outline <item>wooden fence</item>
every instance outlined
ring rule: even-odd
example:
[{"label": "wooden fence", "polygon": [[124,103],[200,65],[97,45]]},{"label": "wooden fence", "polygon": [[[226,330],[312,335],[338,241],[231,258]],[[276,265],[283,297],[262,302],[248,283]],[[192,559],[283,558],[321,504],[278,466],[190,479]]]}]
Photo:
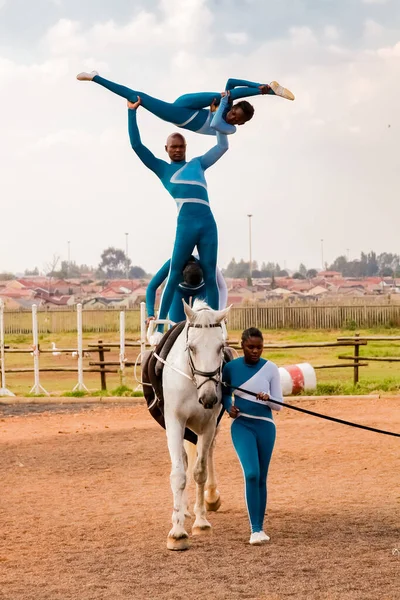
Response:
[{"label": "wooden fence", "polygon": [[[379,305],[374,304],[370,305],[319,305],[311,302],[310,304],[294,305],[283,304],[263,306],[258,305],[242,307],[233,307],[230,313],[228,326],[230,330],[242,330],[252,326],[258,327],[262,329],[321,329],[368,328],[380,326],[389,327],[400,327],[400,305],[385,304]],[[39,334],[72,332],[76,331],[76,311],[71,308],[60,310],[38,310],[38,322]],[[83,311],[83,331],[99,333],[108,332],[117,332],[119,328],[119,315],[120,309],[88,309]],[[31,311],[4,311],[5,334],[32,334],[32,320]],[[126,309],[126,331],[135,333],[140,331],[140,309]]]}]

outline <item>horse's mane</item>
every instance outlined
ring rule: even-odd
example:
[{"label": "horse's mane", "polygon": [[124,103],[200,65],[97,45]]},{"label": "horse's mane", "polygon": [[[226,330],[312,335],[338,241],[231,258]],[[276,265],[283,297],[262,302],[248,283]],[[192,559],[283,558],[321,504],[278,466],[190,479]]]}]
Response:
[{"label": "horse's mane", "polygon": [[205,301],[199,299],[195,299],[192,309],[196,313],[193,322],[200,325],[209,325],[215,323],[215,311],[209,307]]}]

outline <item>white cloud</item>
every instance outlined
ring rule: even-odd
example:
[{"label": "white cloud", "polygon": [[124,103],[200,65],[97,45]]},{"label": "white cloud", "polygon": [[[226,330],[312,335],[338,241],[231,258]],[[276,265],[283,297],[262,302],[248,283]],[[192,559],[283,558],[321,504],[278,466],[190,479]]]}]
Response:
[{"label": "white cloud", "polygon": [[[375,250],[396,249],[400,207],[395,193],[399,186],[395,126],[400,85],[397,75],[400,44],[389,43],[384,33],[368,52],[348,47],[332,25],[316,32],[312,27],[291,28],[285,37],[266,40],[262,45],[232,47],[227,55],[217,52],[220,33],[206,0],[163,0],[158,12],[143,11],[121,25],[113,21],[91,23],[88,27],[64,18],[50,28],[39,48],[32,48],[32,64],[0,57],[0,95],[2,99],[0,161],[0,181],[8,199],[8,223],[18,222],[18,240],[6,226],[0,240],[1,268],[22,269],[29,263],[41,265],[54,253],[65,255],[67,239],[71,241],[77,261],[96,264],[105,245],[124,246],[124,231],[130,231],[131,260],[153,271],[166,260],[172,248],[176,219],[174,203],[152,173],[142,166],[129,147],[125,102],[92,83],[76,82],[75,74],[85,68],[95,68],[122,83],[169,100],[189,91],[222,90],[228,77],[242,76],[255,81],[276,79],[294,91],[297,100],[293,103],[269,96],[254,99],[255,119],[230,138],[230,152],[207,174],[211,203],[218,223],[220,235],[220,264],[247,255],[246,213],[254,213],[253,255],[260,260],[272,260],[296,267],[301,260],[310,267],[318,264],[320,237],[325,238],[328,262],[351,244],[352,249],[368,249],[373,230]],[[158,156],[164,157],[163,143],[172,127],[140,109],[139,119],[143,142]],[[212,138],[188,133],[188,157],[204,152],[213,142]],[[373,228],[385,212],[393,217],[380,231]],[[251,36],[238,21],[231,30]],[[29,249],[29,258],[21,247],[20,238]],[[46,237],[34,233],[45,230]]]},{"label": "white cloud", "polygon": [[384,27],[375,21],[371,19],[367,19],[364,24],[364,35],[368,38],[380,37],[385,30]]},{"label": "white cloud", "polygon": [[315,34],[311,28],[304,26],[302,27],[291,27],[289,30],[290,36],[293,44],[298,45],[310,45],[310,44],[314,45],[318,42]]},{"label": "white cloud", "polygon": [[49,149],[55,146],[66,146],[64,145],[79,147],[95,142],[92,136],[86,132],[79,130],[61,130],[47,135],[36,140],[27,150],[40,151],[45,149]]},{"label": "white cloud", "polygon": [[376,4],[377,5],[382,5],[387,3],[391,1],[389,0],[363,0],[361,1],[365,4],[372,5]]},{"label": "white cloud", "polygon": [[395,58],[400,57],[400,41],[391,47],[387,47],[381,48],[377,51],[377,54],[382,58]]},{"label": "white cloud", "polygon": [[327,40],[332,41],[337,41],[340,37],[340,33],[337,27],[336,27],[332,25],[328,25],[324,27],[324,35]]},{"label": "white cloud", "polygon": [[248,39],[247,33],[245,32],[232,32],[230,33],[225,33],[225,37],[229,43],[233,44],[234,45],[243,45],[247,43]]}]

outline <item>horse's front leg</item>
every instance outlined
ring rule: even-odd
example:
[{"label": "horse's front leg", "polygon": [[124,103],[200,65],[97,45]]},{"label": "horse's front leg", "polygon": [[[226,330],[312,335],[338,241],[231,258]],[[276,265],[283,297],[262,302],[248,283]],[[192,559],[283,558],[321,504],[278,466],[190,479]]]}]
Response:
[{"label": "horse's front leg", "polygon": [[194,508],[195,517],[195,521],[192,528],[193,535],[199,535],[211,532],[211,525],[206,518],[205,493],[205,485],[207,478],[207,463],[209,450],[213,440],[215,432],[215,423],[211,423],[203,434],[199,436],[197,446],[197,460],[194,469],[193,476],[196,483],[196,500]]},{"label": "horse's front leg", "polygon": [[219,429],[218,427],[215,434],[212,442],[210,446],[208,457],[208,475],[206,483],[205,500],[205,504],[207,511],[211,511],[215,512],[220,508],[221,504],[220,494],[217,488],[217,483],[214,460],[214,452],[216,444],[216,438],[218,434]]},{"label": "horse's front leg", "polygon": [[174,503],[172,517],[172,522],[173,526],[168,535],[167,542],[167,548],[171,550],[186,550],[189,546],[188,535],[184,527],[185,513],[185,504],[183,496],[186,484],[186,463],[183,445],[184,426],[178,422],[169,422],[166,417],[166,427],[168,447],[171,460],[171,469],[170,480]]}]

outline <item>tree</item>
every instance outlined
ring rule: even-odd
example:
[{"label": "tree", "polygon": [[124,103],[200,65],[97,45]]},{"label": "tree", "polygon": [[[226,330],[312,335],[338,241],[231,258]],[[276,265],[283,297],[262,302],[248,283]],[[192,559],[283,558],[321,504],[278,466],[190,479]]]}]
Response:
[{"label": "tree", "polygon": [[307,273],[307,269],[305,265],[302,262],[299,267],[299,273],[305,278]]},{"label": "tree", "polygon": [[116,279],[125,277],[127,272],[130,269],[131,261],[126,255],[124,251],[113,247],[109,247],[103,251],[101,255],[101,260],[99,267],[100,276],[105,276],[110,279]]},{"label": "tree", "polygon": [[339,272],[344,276],[345,276],[347,271],[348,271],[348,266],[349,264],[347,260],[346,256],[342,255],[338,257],[337,257],[333,263],[329,266],[329,270],[331,271],[335,271]]},{"label": "tree", "polygon": [[234,274],[237,264],[235,260],[235,258],[232,258],[226,269],[223,270],[223,274],[227,277],[234,277]]},{"label": "tree", "polygon": [[317,277],[318,273],[316,269],[309,269],[308,271],[307,269],[306,276],[309,280],[310,279]]},{"label": "tree", "polygon": [[39,276],[39,271],[37,267],[36,266],[33,270],[25,269],[24,274],[26,276]]},{"label": "tree", "polygon": [[302,273],[298,272],[297,272],[293,274],[293,279],[300,279],[304,280],[305,278],[305,277]]},{"label": "tree", "polygon": [[378,255],[377,260],[379,267],[379,274],[381,275],[384,270],[390,269],[395,273],[399,268],[399,257],[397,254],[387,253],[385,252]]},{"label": "tree", "polygon": [[144,269],[139,266],[132,266],[129,272],[129,278],[134,279],[141,279],[145,277],[146,277],[146,273]]},{"label": "tree", "polygon": [[15,279],[15,275],[11,273],[7,272],[3,272],[1,273],[0,274],[0,280],[5,281],[9,281]]},{"label": "tree", "polygon": [[54,254],[52,258],[49,262],[45,263],[44,268],[46,275],[51,281],[52,276],[53,277],[60,259],[59,255]]},{"label": "tree", "polygon": [[376,275],[379,271],[379,266],[377,260],[376,253],[372,251],[368,254],[367,259],[367,276],[372,276]]}]

